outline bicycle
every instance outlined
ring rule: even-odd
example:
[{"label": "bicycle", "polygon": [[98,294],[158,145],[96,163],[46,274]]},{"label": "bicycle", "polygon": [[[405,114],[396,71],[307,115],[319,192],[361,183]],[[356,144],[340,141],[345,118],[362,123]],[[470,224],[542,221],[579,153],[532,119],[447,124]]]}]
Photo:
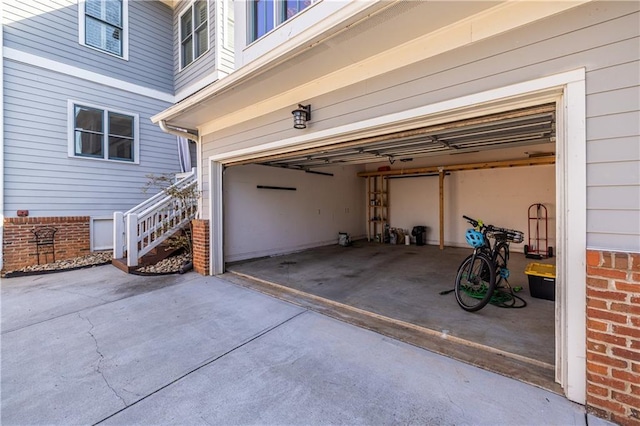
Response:
[{"label": "bicycle", "polygon": [[[497,227],[492,225],[486,225],[481,221],[473,219],[467,216],[463,216],[473,227],[466,231],[465,236],[466,242],[474,248],[474,252],[463,261],[457,271],[454,291],[457,302],[465,311],[474,312],[480,310],[490,302],[494,302],[494,291],[504,282],[509,290],[510,297],[495,300],[496,304],[507,307],[523,307],[527,304],[521,299],[516,297],[508,283],[509,271],[507,266],[509,257],[509,242],[522,243],[524,235],[521,231]],[[515,306],[516,298],[522,302],[522,306]],[[489,238],[495,239],[493,247]],[[507,305],[508,301],[511,301],[511,305]]]}]

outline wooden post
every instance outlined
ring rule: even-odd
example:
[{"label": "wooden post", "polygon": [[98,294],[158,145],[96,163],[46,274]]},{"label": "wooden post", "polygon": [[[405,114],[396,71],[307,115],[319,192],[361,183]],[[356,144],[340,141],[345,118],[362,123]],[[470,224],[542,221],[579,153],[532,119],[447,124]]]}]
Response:
[{"label": "wooden post", "polygon": [[113,259],[121,259],[124,255],[124,251],[123,253],[125,243],[124,238],[124,218],[122,212],[114,212],[113,223],[113,239],[114,243],[113,252]]},{"label": "wooden post", "polygon": [[439,169],[439,229],[440,233],[439,238],[440,239],[439,246],[440,250],[444,250],[444,180],[445,174],[444,170],[441,166]]},{"label": "wooden post", "polygon": [[127,214],[126,229],[127,259],[127,266],[138,266],[138,214]]}]

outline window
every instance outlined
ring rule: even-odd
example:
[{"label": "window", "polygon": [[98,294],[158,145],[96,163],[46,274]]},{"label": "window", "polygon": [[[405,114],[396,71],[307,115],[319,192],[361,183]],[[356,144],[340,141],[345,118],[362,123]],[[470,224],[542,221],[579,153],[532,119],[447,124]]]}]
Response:
[{"label": "window", "polygon": [[79,12],[80,22],[79,28],[80,44],[126,59],[128,56],[127,30],[128,14],[128,0],[85,0],[80,2]]},{"label": "window", "polygon": [[130,162],[137,162],[137,147],[138,122],[137,115],[113,111],[97,107],[77,104],[70,102],[71,119],[70,156]]},{"label": "window", "polygon": [[316,0],[253,0],[250,9],[251,16],[250,23],[250,33],[249,41],[254,41],[261,37],[276,27],[311,5]]},{"label": "window", "polygon": [[185,67],[197,59],[208,50],[208,2],[205,0],[196,0],[180,17],[180,39],[181,61],[181,68]]}]

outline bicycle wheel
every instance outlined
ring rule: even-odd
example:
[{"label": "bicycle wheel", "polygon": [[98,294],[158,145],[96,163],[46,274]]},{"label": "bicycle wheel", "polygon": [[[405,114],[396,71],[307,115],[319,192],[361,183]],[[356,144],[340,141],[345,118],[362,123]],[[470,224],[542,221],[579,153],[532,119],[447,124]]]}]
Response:
[{"label": "bicycle wheel", "polygon": [[461,308],[467,311],[472,312],[480,310],[490,301],[494,291],[496,282],[495,271],[495,266],[488,256],[481,254],[472,255],[465,259],[459,268],[457,273],[454,290],[456,299]]},{"label": "bicycle wheel", "polygon": [[493,261],[496,266],[496,287],[498,287],[502,281],[504,279],[508,278],[508,274],[509,274],[507,266],[509,255],[509,249],[508,245],[504,242],[498,243],[493,252]]}]

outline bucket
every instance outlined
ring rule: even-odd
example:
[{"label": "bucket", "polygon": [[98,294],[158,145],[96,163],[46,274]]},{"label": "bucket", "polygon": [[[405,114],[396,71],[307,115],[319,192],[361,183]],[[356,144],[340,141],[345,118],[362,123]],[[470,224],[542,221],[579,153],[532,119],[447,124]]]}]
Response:
[{"label": "bucket", "polygon": [[349,235],[346,233],[339,233],[339,245],[344,246],[349,246],[351,243]]}]

